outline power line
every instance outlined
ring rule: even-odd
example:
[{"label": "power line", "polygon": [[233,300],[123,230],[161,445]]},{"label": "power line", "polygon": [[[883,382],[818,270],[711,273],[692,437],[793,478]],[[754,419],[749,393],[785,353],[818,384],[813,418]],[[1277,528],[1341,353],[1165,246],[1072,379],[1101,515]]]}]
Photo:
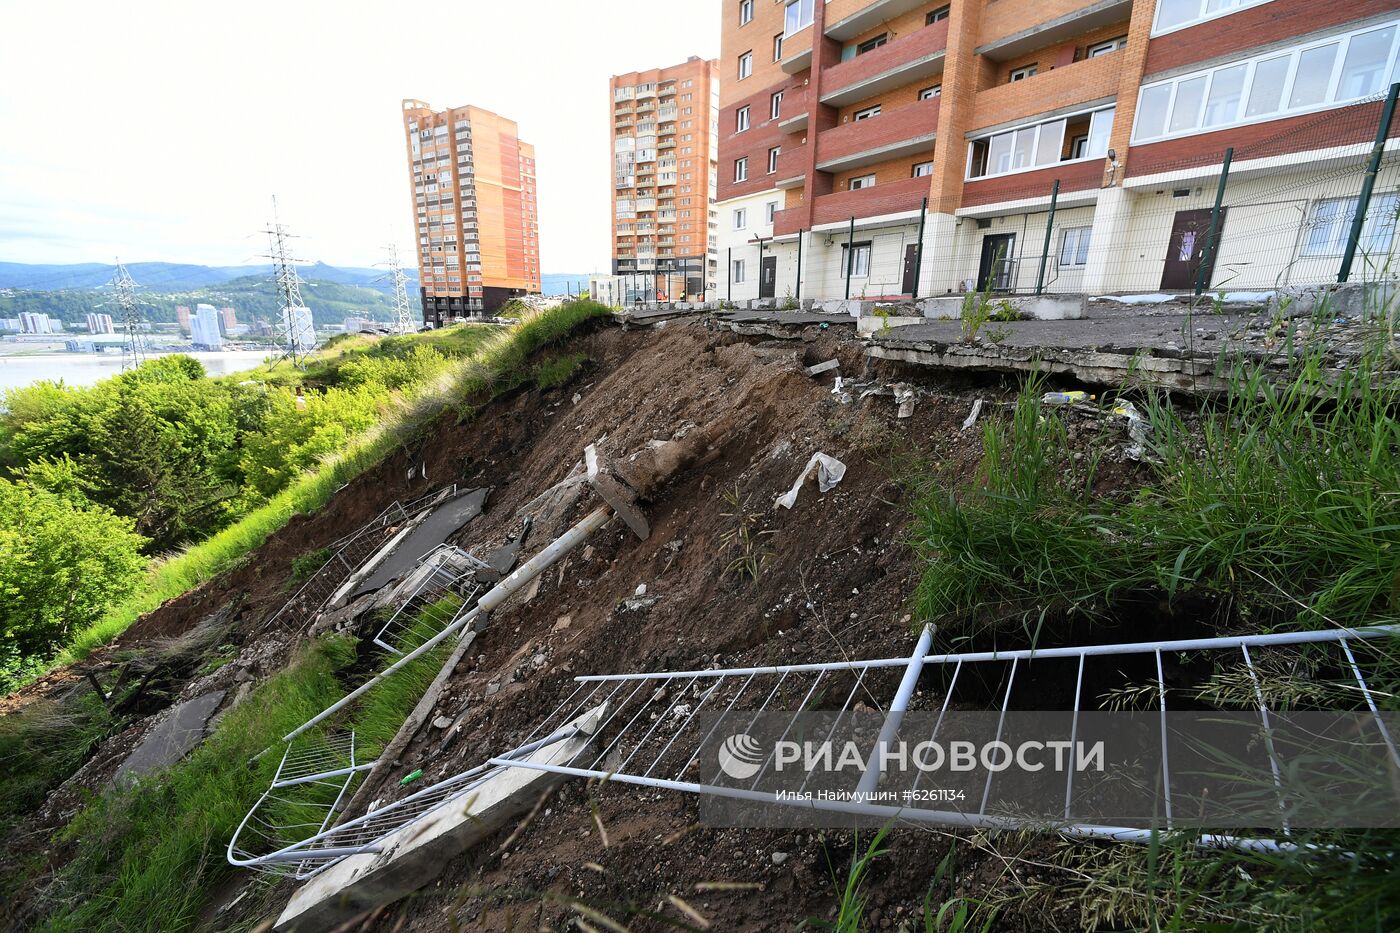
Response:
[{"label": "power line", "polygon": [[294,264],[297,260],[289,255],[287,241],[292,237],[277,216],[274,197],[274,219],[264,231],[269,236],[270,252],[265,256],[273,262],[273,280],[282,299],[280,312],[284,342],[283,353],[272,363],[272,367],[286,358],[298,369],[305,369],[307,358],[315,347],[316,341],[311,313],[305,306],[300,293],[301,281]]},{"label": "power line", "polygon": [[146,361],[147,351],[145,338],[141,331],[142,322],[135,294],[136,283],[118,258],[111,284],[115,290],[115,300],[120,310],[124,337],[121,368],[123,372],[136,369]]}]

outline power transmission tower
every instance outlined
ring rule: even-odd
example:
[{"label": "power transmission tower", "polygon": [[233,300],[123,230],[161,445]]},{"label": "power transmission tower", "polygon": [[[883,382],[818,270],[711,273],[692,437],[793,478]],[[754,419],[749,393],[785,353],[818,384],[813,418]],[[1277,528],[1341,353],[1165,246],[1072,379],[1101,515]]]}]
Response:
[{"label": "power transmission tower", "polygon": [[146,361],[147,351],[145,336],[141,331],[141,318],[135,293],[136,284],[123,264],[118,259],[112,283],[115,293],[115,300],[119,308],[124,336],[122,363],[121,368],[123,372],[136,369]]},{"label": "power transmission tower", "polygon": [[393,300],[394,306],[394,331],[399,334],[414,333],[418,328],[418,323],[411,311],[406,289],[407,277],[403,271],[399,262],[396,245],[391,244],[388,248],[390,255],[389,263],[390,269],[389,275],[394,292]]},{"label": "power transmission tower", "polygon": [[265,257],[271,259],[274,269],[273,280],[277,287],[281,301],[280,313],[284,344],[281,355],[273,362],[273,366],[284,359],[290,360],[296,368],[303,369],[316,342],[311,312],[304,305],[300,292],[301,281],[294,264],[297,260],[288,255],[288,242],[291,236],[277,218],[274,198],[274,219],[264,231],[269,236],[270,252]]}]

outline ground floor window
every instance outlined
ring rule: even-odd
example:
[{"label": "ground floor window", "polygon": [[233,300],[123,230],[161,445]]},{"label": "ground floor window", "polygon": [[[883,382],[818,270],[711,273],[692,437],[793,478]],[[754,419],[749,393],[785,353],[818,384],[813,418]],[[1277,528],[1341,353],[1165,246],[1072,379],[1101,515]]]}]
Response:
[{"label": "ground floor window", "polygon": [[735,283],[743,283],[745,279],[745,261],[741,259],[731,261],[731,281]]},{"label": "ground floor window", "polygon": [[851,244],[849,247],[843,244],[842,251],[842,272],[849,270],[849,277],[868,276],[870,271],[872,244],[868,242]]},{"label": "ground floor window", "polygon": [[[1322,199],[1314,202],[1305,225],[1303,242],[1300,253],[1304,257],[1340,255],[1344,253],[1358,203],[1357,197]],[[1380,254],[1389,252],[1393,241],[1400,204],[1400,194],[1391,193],[1372,196],[1357,248],[1363,253]]]},{"label": "ground floor window", "polygon": [[1083,227],[1065,228],[1062,233],[1059,261],[1060,267],[1086,266],[1090,239],[1091,227]]}]

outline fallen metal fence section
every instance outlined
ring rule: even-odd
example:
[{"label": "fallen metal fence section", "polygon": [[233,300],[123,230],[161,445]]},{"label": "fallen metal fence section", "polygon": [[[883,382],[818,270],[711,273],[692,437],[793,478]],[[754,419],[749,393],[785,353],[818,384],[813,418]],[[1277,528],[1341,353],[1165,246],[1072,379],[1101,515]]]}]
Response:
[{"label": "fallen metal fence section", "polygon": [[[707,778],[699,754],[727,716],[737,710],[733,731],[740,732],[767,711],[793,711],[789,731],[801,713],[827,706],[828,695],[840,700],[839,713],[849,712],[856,703],[874,699],[873,686],[884,671],[903,671],[898,688],[886,709],[885,725],[863,758],[872,765],[880,761],[879,746],[888,742],[915,701],[914,686],[922,672],[938,668],[948,684],[942,692],[924,691],[940,725],[960,682],[996,683],[996,705],[1004,722],[1018,680],[1040,663],[1062,661],[1074,669],[1073,729],[1078,730],[1085,668],[1099,659],[1137,656],[1156,672],[1155,681],[1145,685],[1161,715],[1163,743],[1161,794],[1167,829],[1173,829],[1171,771],[1165,752],[1169,690],[1163,672],[1163,656],[1211,654],[1241,664],[1253,686],[1254,701],[1267,726],[1268,711],[1252,651],[1321,646],[1339,652],[1337,666],[1354,684],[1398,767],[1400,759],[1352,646],[1359,641],[1400,636],[1400,626],[1010,651],[927,654],[929,634],[926,630],[913,656],[863,661],[578,677],[577,699],[538,726],[537,733],[579,715],[581,710],[605,704],[609,711],[598,727],[598,749],[591,761],[560,765],[493,758],[487,763],[775,805],[797,806],[880,819],[988,829],[1051,828],[1069,837],[1144,842],[1154,837],[1151,829],[1104,825],[1075,817],[1071,807],[1073,771],[1066,780],[1064,820],[1051,825],[987,812],[994,774],[990,772],[976,812],[865,803],[870,798],[794,800],[763,784],[775,775],[771,752],[747,787],[719,786],[717,766]],[[1262,850],[1288,849],[1287,841],[1208,834],[1199,838],[1200,844]],[[868,791],[879,778],[878,768],[867,767],[861,786]],[[722,713],[707,729],[698,716],[703,712]],[[1276,774],[1282,766],[1271,746],[1267,752]],[[986,668],[1001,665],[1000,675]]]},{"label": "fallen metal fence section", "polygon": [[419,565],[421,577],[409,596],[396,607],[373,638],[374,643],[392,654],[401,656],[417,648],[449,626],[462,612],[472,607],[482,588],[476,577],[478,571],[492,569],[484,562],[456,546],[442,545],[427,555]]},{"label": "fallen metal fence section", "polygon": [[392,502],[370,521],[328,545],[331,555],[264,624],[265,630],[280,622],[302,628],[318,614],[346,581],[363,567],[389,540],[397,527],[425,509],[446,501],[456,495],[458,486],[454,483],[417,498]]}]

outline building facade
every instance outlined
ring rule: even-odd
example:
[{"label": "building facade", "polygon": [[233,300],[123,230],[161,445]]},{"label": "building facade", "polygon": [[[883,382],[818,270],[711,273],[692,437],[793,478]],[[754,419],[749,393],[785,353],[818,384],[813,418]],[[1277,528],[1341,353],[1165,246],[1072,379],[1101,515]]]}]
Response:
[{"label": "building facade", "polygon": [[535,157],[533,146],[520,140],[516,122],[471,105],[436,112],[419,100],[404,100],[403,117],[417,245],[424,323],[437,326],[495,311],[509,299],[541,291]]},{"label": "building facade", "polygon": [[199,303],[191,316],[192,337],[191,342],[196,349],[215,350],[222,349],[223,339],[220,314],[214,306]]},{"label": "building facade", "polygon": [[615,76],[610,81],[612,184],[612,273],[625,281],[623,292],[634,300],[701,300],[714,293],[718,269],[714,244],[719,80],[716,61],[691,57],[679,65]]},{"label": "building facade", "polygon": [[86,315],[86,322],[88,333],[94,335],[115,333],[113,320],[110,314],[89,312]]},{"label": "building facade", "polygon": [[[1328,278],[1356,208],[1361,162],[1375,137],[1386,87],[1399,76],[1400,15],[1393,0],[1339,0],[1322,8],[1296,0],[954,0],[950,3],[909,0],[723,0],[719,176],[720,297],[880,298],[953,294],[973,289],[1104,292],[1267,287]],[[1380,270],[1393,254],[1399,159],[1389,158],[1381,175],[1361,239],[1368,266]],[[1231,199],[1213,256],[1202,247],[1226,150],[1232,148]]]}]

